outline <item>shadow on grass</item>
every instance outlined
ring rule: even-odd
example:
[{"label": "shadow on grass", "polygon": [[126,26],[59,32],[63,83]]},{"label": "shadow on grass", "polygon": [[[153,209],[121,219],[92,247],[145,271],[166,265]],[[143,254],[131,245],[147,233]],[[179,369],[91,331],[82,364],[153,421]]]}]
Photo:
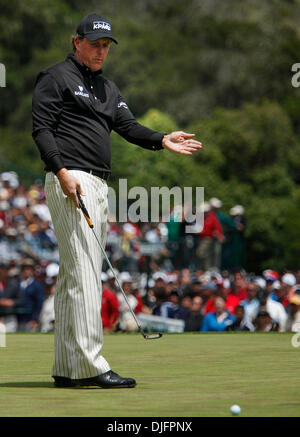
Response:
[{"label": "shadow on grass", "polygon": [[12,382],[0,383],[0,389],[5,387],[6,388],[54,388],[57,390],[64,390],[68,389],[75,390],[90,390],[101,389],[101,387],[91,386],[84,386],[66,387],[58,388],[54,386],[54,382],[48,381],[50,382],[36,381],[27,381],[25,382]]},{"label": "shadow on grass", "polygon": [[0,383],[0,388],[5,388],[3,387],[10,388],[54,388],[54,386],[53,382],[49,381],[50,382],[36,381],[26,381],[24,382],[12,382]]}]

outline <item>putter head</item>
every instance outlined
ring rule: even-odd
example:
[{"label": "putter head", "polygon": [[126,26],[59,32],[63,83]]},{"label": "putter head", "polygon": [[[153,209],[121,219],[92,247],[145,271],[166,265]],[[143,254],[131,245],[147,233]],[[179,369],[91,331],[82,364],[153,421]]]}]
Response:
[{"label": "putter head", "polygon": [[152,334],[154,333],[150,334],[145,334],[145,333],[143,334],[145,339],[157,339],[162,337],[162,333],[158,333]]}]

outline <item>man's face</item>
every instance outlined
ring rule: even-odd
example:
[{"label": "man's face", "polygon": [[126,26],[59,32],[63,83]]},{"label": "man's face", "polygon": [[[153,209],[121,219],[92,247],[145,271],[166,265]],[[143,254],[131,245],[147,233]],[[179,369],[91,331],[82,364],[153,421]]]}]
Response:
[{"label": "man's face", "polygon": [[245,280],[243,276],[242,277],[241,273],[236,273],[234,276],[234,280],[236,289],[238,290],[243,287],[245,286]]},{"label": "man's face", "polygon": [[251,283],[251,282],[247,284],[247,291],[248,299],[252,300],[253,299],[256,297],[257,291],[257,287],[255,283]]},{"label": "man's face", "polygon": [[235,311],[235,314],[238,320],[243,320],[244,316],[244,309],[240,307],[237,307]]},{"label": "man's face", "polygon": [[123,285],[123,289],[126,295],[127,295],[131,294],[132,290],[132,284],[129,282],[124,282]]},{"label": "man's face", "polygon": [[34,271],[33,267],[29,266],[25,266],[22,271],[21,274],[22,279],[26,279],[25,280],[33,276],[34,275]]},{"label": "man's face", "polygon": [[289,292],[292,287],[287,285],[282,282],[280,288],[277,293],[279,297],[287,296]]},{"label": "man's face", "polygon": [[224,311],[225,307],[225,303],[224,299],[223,299],[219,297],[218,296],[215,300],[215,305],[217,313],[218,312],[220,312]]},{"label": "man's face", "polygon": [[179,303],[179,298],[177,294],[171,294],[170,296],[170,300],[174,305],[178,305]]},{"label": "man's face", "polygon": [[272,320],[269,316],[265,315],[257,318],[257,330],[264,330],[272,321]]},{"label": "man's face", "polygon": [[194,294],[202,294],[201,284],[197,282],[193,283],[192,284],[192,288],[194,292]]},{"label": "man's face", "polygon": [[111,42],[111,38],[102,38],[95,41],[89,41],[86,37],[81,40],[77,37],[73,40],[76,48],[76,57],[92,71],[96,71],[102,68],[108,54]]},{"label": "man's face", "polygon": [[228,293],[227,291],[223,286],[219,285],[217,287],[216,294],[214,295],[222,297],[225,301],[226,300]]},{"label": "man's face", "polygon": [[202,306],[202,298],[200,296],[196,296],[193,298],[192,305],[192,311],[199,312],[201,310]]},{"label": "man's face", "polygon": [[181,306],[187,309],[191,309],[192,304],[192,300],[191,297],[187,296],[183,297],[181,302]]}]

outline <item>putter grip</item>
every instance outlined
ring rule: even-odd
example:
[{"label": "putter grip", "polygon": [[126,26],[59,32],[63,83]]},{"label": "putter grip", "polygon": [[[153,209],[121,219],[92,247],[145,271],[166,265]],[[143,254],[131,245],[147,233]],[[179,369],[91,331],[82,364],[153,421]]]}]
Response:
[{"label": "putter grip", "polygon": [[87,210],[81,197],[78,191],[76,191],[77,196],[79,204],[80,207],[88,224],[90,228],[92,228],[94,227]]}]

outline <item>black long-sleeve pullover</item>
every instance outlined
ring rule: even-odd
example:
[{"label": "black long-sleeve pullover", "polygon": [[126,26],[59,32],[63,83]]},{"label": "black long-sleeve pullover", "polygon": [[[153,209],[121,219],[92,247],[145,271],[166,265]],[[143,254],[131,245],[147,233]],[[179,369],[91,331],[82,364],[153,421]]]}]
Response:
[{"label": "black long-sleeve pullover", "polygon": [[40,72],[37,78],[34,90],[32,107],[33,121],[33,137],[39,149],[42,158],[46,165],[45,170],[56,173],[62,168],[79,168],[110,173],[111,167],[110,134],[113,129],[128,141],[147,149],[156,151],[162,149],[162,139],[164,134],[152,130],[139,124],[129,109],[116,85],[102,75],[102,70],[93,73],[71,53],[64,61]]}]

